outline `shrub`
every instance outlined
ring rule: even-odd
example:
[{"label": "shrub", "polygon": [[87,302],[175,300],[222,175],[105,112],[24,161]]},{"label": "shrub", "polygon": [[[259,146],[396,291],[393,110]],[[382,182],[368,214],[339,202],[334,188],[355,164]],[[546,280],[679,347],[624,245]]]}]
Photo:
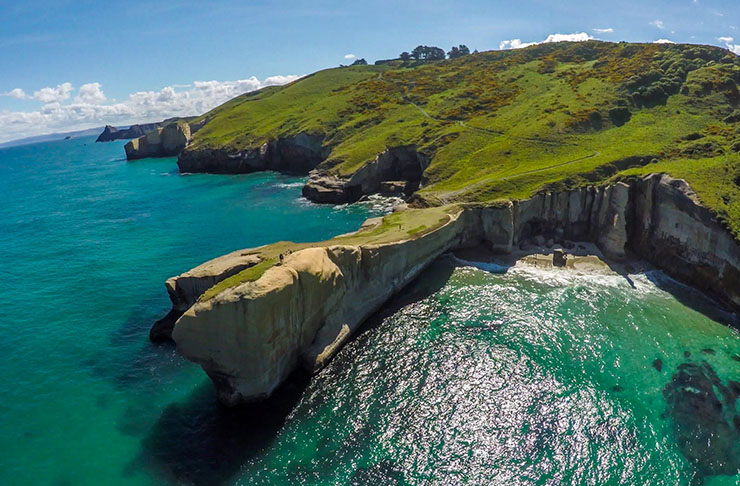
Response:
[{"label": "shrub", "polygon": [[609,110],[609,117],[612,123],[617,126],[621,126],[628,122],[631,118],[631,113],[628,108],[623,106],[619,106]]}]

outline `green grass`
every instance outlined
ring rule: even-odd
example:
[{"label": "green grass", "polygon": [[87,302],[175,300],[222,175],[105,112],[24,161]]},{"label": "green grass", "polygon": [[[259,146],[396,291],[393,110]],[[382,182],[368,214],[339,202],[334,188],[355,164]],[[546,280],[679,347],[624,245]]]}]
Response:
[{"label": "green grass", "polygon": [[[708,46],[611,43],[592,41],[580,43],[553,43],[512,51],[492,51],[430,64],[391,63],[381,66],[359,66],[324,70],[290,84],[243,95],[202,116],[209,121],[195,136],[190,149],[221,148],[234,151],[257,148],[266,141],[303,132],[322,135],[330,156],[319,168],[347,177],[390,146],[413,145],[432,160],[418,196],[433,206],[465,202],[488,203],[508,198],[524,198],[546,188],[568,188],[653,172],[664,172],[688,180],[703,202],[740,238],[739,157],[740,123],[724,119],[739,107],[740,58],[722,49]],[[631,118],[623,124],[611,115],[628,109]],[[621,162],[637,156],[654,163],[628,164]],[[408,228],[422,233],[429,224],[417,222]],[[699,146],[709,142],[717,149],[703,153]]]},{"label": "green grass", "polygon": [[263,274],[277,262],[276,259],[266,259],[257,264],[223,280],[209,289],[200,296],[199,301],[206,301],[214,297],[225,290],[247,282],[258,280]]}]

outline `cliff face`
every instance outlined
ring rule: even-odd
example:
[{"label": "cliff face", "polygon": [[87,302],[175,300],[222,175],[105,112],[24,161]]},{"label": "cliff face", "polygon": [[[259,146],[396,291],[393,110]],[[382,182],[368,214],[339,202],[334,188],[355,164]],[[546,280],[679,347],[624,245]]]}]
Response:
[{"label": "cliff face", "polygon": [[263,144],[259,149],[234,152],[224,149],[209,149],[187,150],[183,151],[178,159],[178,166],[181,173],[247,173],[268,170],[299,174],[306,174],[324,160],[328,154],[327,150],[322,145],[323,137],[301,133],[293,137],[286,137]]},{"label": "cliff face", "polygon": [[165,284],[173,307],[168,314],[154,324],[150,331],[150,339],[155,342],[170,340],[175,322],[187,309],[191,307],[206,290],[225,279],[259,263],[261,259],[256,255],[240,250],[217,258],[202,264],[181,275],[168,279]]},{"label": "cliff face", "polygon": [[303,195],[314,202],[339,204],[358,201],[363,195],[379,193],[389,195],[410,195],[420,187],[424,171],[429,165],[430,161],[428,157],[418,152],[414,146],[401,146],[388,148],[357,170],[351,176],[343,177],[320,165],[330,153],[330,147],[323,145],[323,136],[301,133],[292,137],[284,137],[265,143],[258,149],[235,152],[224,149],[186,149],[179,155],[178,166],[181,173],[247,173],[267,170],[298,174],[309,174],[309,179],[303,189]]},{"label": "cliff face", "polygon": [[414,146],[402,146],[387,149],[381,153],[372,161],[366,164],[356,171],[348,178],[339,177],[319,170],[312,171],[308,180],[302,191],[304,196],[312,201],[324,203],[343,203],[357,201],[361,196],[376,193],[402,193],[409,195],[419,188],[424,171],[430,164],[429,158],[418,152]]},{"label": "cliff face", "polygon": [[266,397],[300,364],[311,372],[320,369],[367,317],[410,281],[435,258],[449,249],[463,244],[468,213],[460,212],[439,228],[421,238],[384,245],[350,246],[333,246],[305,249],[287,256],[283,264],[267,270],[261,278],[229,289],[208,300],[195,303],[178,320],[172,335],[182,355],[200,364],[216,384],[220,399],[227,405]]},{"label": "cliff face", "polygon": [[643,179],[604,187],[587,187],[569,192],[540,194],[527,200],[513,201],[498,207],[466,207],[441,226],[421,236],[391,243],[350,246],[330,245],[304,249],[288,256],[282,265],[271,267],[259,279],[228,288],[206,300],[195,301],[208,283],[218,281],[240,265],[250,265],[232,253],[167,282],[175,311],[190,306],[176,322],[172,336],[180,353],[201,365],[215,383],[221,400],[227,405],[267,397],[299,364],[312,371],[320,369],[370,314],[409,282],[432,261],[446,250],[483,243],[502,253],[528,248],[538,238],[594,241],[609,258],[622,259],[633,253],[677,277],[740,309],[740,249],[732,236],[713,219],[711,213],[699,205],[685,182],[654,174]]},{"label": "cliff face", "polygon": [[124,147],[126,154],[128,160],[132,160],[153,157],[163,157],[176,156],[184,149],[191,138],[190,126],[184,122],[179,122],[167,125],[163,128],[158,128],[149,132],[145,135],[130,141]]}]

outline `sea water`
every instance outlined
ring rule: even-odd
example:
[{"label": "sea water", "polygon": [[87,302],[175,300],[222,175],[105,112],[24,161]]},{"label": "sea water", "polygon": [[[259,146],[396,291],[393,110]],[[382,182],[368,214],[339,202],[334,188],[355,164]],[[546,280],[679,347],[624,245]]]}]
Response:
[{"label": "sea water", "polygon": [[[302,179],[269,173],[246,175],[179,175],[174,158],[125,162],[121,142],[98,144],[84,138],[0,150],[0,473],[0,484],[100,485],[115,484],[740,484],[737,430],[721,425],[738,413],[730,397],[740,377],[740,336],[732,327],[738,320],[704,297],[656,272],[631,276],[583,275],[526,268],[474,267],[443,257],[371,320],[322,372],[312,377],[297,373],[267,402],[228,410],[217,405],[212,386],[199,367],[182,360],[169,345],[152,346],[147,337],[149,326],[169,309],[163,280],[226,252],[279,240],[312,241],[357,229],[364,219],[390,210],[380,201],[335,207],[311,204],[299,196]],[[708,388],[721,398],[691,418],[682,403]]]}]

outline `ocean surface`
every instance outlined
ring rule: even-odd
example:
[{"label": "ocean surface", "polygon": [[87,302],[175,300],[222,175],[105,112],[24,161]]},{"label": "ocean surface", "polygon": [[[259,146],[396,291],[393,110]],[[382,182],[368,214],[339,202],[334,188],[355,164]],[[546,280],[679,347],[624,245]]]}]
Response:
[{"label": "ocean surface", "polygon": [[322,372],[311,378],[298,373],[266,403],[233,409],[218,407],[210,382],[198,367],[179,358],[172,346],[153,346],[148,340],[149,326],[170,309],[163,281],[222,253],[279,240],[310,241],[357,229],[363,220],[389,210],[383,201],[336,207],[314,205],[299,197],[302,179],[269,173],[238,176],[178,174],[175,159],[124,161],[123,141],[95,145],[93,137],[0,149],[0,485],[299,484],[507,484],[691,484],[740,485],[740,418],[737,411],[740,376],[740,334],[729,326],[738,320],[698,293],[656,272],[629,276],[583,275],[526,268],[475,267],[445,256],[371,320]]}]

